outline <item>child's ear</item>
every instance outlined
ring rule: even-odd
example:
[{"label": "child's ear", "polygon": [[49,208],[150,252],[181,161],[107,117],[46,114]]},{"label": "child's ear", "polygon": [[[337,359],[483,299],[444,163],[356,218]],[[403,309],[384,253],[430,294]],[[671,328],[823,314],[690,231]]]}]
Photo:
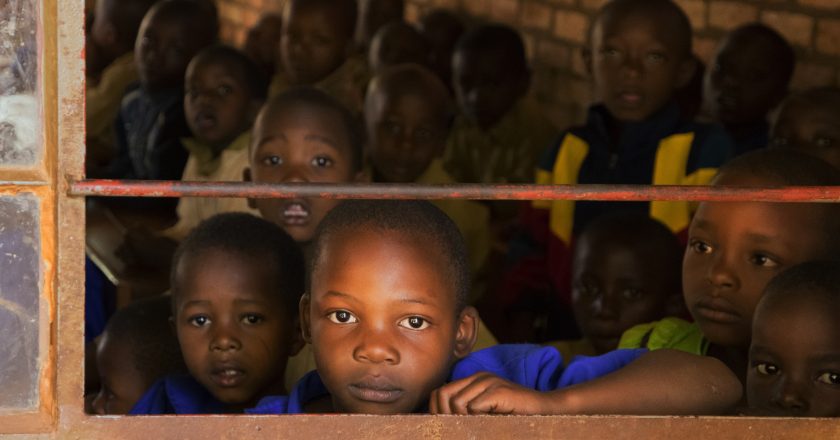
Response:
[{"label": "child's ear", "polygon": [[[246,167],[243,171],[243,181],[246,182],[252,182],[250,167]],[[255,199],[249,198],[247,199],[248,207],[252,209],[257,209],[256,203]]]},{"label": "child's ear", "polygon": [[311,344],[311,330],[310,313],[309,315],[311,297],[307,291],[301,298],[299,305],[299,315],[301,334],[303,341]]},{"label": "child's ear", "polygon": [[302,350],[306,343],[304,340],[301,328],[299,324],[300,320],[299,318],[295,318],[295,321],[293,327],[295,331],[294,332],[291,338],[290,343],[289,357],[295,356]]},{"label": "child's ear", "polygon": [[679,68],[677,80],[677,89],[685,87],[691,80],[695,73],[698,67],[697,61],[695,57],[691,56],[689,58],[681,62]]},{"label": "child's ear", "polygon": [[466,306],[459,316],[457,325],[458,325],[455,344],[455,356],[459,359],[468,355],[472,350],[477,338],[479,317],[476,309],[471,306]]}]

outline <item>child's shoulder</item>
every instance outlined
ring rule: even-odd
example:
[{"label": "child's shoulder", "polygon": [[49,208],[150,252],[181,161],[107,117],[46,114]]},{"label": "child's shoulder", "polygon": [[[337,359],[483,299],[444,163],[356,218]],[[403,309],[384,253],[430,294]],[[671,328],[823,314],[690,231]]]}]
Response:
[{"label": "child's shoulder", "polygon": [[320,377],[316,369],[308,373],[301,378],[294,387],[289,395],[280,395],[268,396],[261,399],[255,407],[244,411],[249,414],[298,414],[305,413],[305,406],[330,394]]},{"label": "child's shoulder", "polygon": [[134,415],[143,414],[220,414],[225,412],[225,405],[219,401],[191,376],[187,375],[170,375],[156,382],[135,405],[129,413]]}]

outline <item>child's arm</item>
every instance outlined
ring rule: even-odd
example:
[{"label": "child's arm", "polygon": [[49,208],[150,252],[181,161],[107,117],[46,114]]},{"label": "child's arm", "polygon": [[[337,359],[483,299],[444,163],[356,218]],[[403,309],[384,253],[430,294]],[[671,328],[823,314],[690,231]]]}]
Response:
[{"label": "child's arm", "polygon": [[591,381],[545,393],[522,387],[488,373],[479,373],[464,379],[450,383],[434,391],[430,399],[430,412],[437,414],[634,414],[638,415],[661,414],[677,415],[684,414],[718,414],[726,412],[736,405],[742,395],[742,386],[734,374],[721,362],[714,358],[695,355],[680,351],[663,349],[647,353],[620,370]]}]

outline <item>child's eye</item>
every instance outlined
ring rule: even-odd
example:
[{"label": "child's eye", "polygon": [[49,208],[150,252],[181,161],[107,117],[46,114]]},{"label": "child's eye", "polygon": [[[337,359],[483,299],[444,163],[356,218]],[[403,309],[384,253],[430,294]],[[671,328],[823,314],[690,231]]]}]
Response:
[{"label": "child's eye", "polygon": [[345,310],[341,310],[330,313],[328,316],[328,319],[333,322],[339,324],[349,324],[358,322],[358,319],[351,313]]},{"label": "child's eye", "polygon": [[584,283],[579,283],[576,287],[578,294],[582,297],[594,297],[599,293],[599,289],[595,286],[590,284]]},{"label": "child's eye", "polygon": [[425,319],[421,317],[417,316],[412,316],[399,321],[398,325],[409,329],[416,330],[422,330],[429,327],[429,322]]},{"label": "child's eye", "polygon": [[323,168],[332,166],[334,162],[331,158],[323,156],[318,156],[312,159],[312,165],[317,167],[321,167]]},{"label": "child's eye", "polygon": [[690,248],[695,252],[699,254],[707,254],[711,253],[713,249],[709,244],[699,240],[692,240],[689,244]]},{"label": "child's eye", "polygon": [[772,375],[776,375],[780,372],[779,368],[775,365],[769,363],[763,362],[759,362],[754,367],[759,374],[767,376]]},{"label": "child's eye", "polygon": [[267,156],[263,158],[262,163],[269,166],[276,166],[282,164],[282,159],[278,156],[273,155],[271,156]]},{"label": "child's eye", "polygon": [[264,317],[260,315],[256,314],[247,314],[242,318],[242,322],[248,324],[255,325],[253,324],[258,324],[264,321]]},{"label": "child's eye", "polygon": [[196,327],[202,327],[208,324],[209,324],[210,321],[208,317],[202,315],[191,317],[187,321],[192,325]]},{"label": "child's eye", "polygon": [[817,137],[814,141],[814,145],[818,146],[816,147],[827,148],[832,147],[834,144],[834,140],[828,137],[824,137],[820,136],[822,137]]},{"label": "child's eye", "polygon": [[758,266],[767,267],[778,267],[779,263],[769,256],[762,254],[756,254],[751,257],[751,263]]},{"label": "child's eye", "polygon": [[622,297],[626,300],[633,301],[637,300],[643,296],[643,291],[639,289],[629,288],[622,291]]},{"label": "child's eye", "polygon": [[663,54],[659,53],[649,53],[646,58],[650,63],[655,64],[659,64],[663,63],[666,59],[666,58]]},{"label": "child's eye", "polygon": [[840,373],[830,372],[823,372],[817,379],[817,381],[822,383],[834,385],[840,385]]},{"label": "child's eye", "polygon": [[789,140],[787,138],[783,137],[773,137],[775,138],[771,139],[769,143],[771,147],[785,147],[789,144]]}]

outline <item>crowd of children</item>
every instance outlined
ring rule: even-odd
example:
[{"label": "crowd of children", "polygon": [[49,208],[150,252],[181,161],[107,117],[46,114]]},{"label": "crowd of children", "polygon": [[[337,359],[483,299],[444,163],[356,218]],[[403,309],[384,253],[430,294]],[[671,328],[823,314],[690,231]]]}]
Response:
[{"label": "crowd of children", "polygon": [[[305,197],[288,199],[182,198],[174,210],[177,221],[168,229],[128,228],[120,255],[170,273],[169,291],[118,310],[88,347],[88,409],[98,414],[326,413],[545,414],[726,414],[840,416],[840,347],[833,338],[840,305],[840,205],[755,202],[608,202],[352,201]],[[218,12],[211,0],[96,0],[88,37],[88,173],[90,177],[269,183],[509,184],[513,183],[753,186],[840,186],[840,90],[828,88],[788,93],[797,55],[781,35],[764,25],[746,24],[725,36],[704,73],[692,49],[692,30],[687,16],[673,0],[610,0],[594,16],[582,55],[595,97],[583,124],[559,130],[529,95],[531,75],[524,42],[516,30],[502,24],[470,24],[451,12],[435,9],[414,23],[405,22],[402,0],[287,0],[280,14],[265,14],[249,33],[242,50],[218,43]]]}]

